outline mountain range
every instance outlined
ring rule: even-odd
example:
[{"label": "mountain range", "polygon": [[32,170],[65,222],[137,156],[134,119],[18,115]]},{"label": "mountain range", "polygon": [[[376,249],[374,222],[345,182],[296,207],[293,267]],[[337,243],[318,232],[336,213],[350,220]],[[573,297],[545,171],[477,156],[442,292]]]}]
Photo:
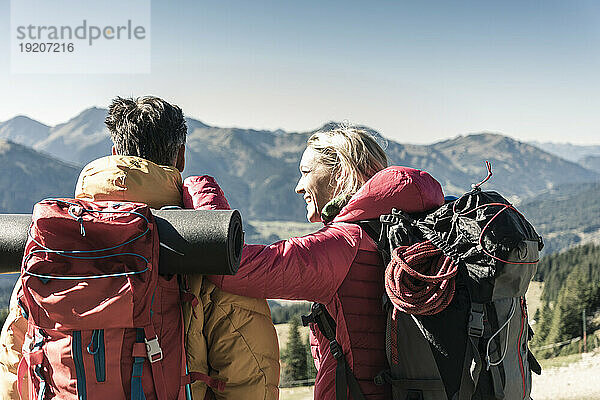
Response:
[{"label": "mountain range", "polygon": [[[545,255],[589,241],[600,242],[600,146],[581,146],[540,143],[524,143],[503,135],[486,133],[467,135],[427,145],[404,144],[382,137],[377,132],[365,127],[383,143],[387,143],[386,150],[391,164],[410,166],[428,171],[440,181],[446,194],[458,195],[470,189],[471,184],[482,180],[486,175],[484,160],[492,162],[494,175],[484,188],[497,190],[516,203],[546,241]],[[293,190],[299,176],[298,164],[307,139],[314,131],[297,133],[289,132],[213,127],[193,118],[187,118],[188,133],[186,170],[183,175],[209,174],[215,176],[227,195],[231,205],[241,210],[244,217],[247,237],[255,242],[269,242],[275,238],[310,229],[288,221],[305,221],[304,201]],[[100,108],[89,108],[65,123],[52,127],[24,116],[18,116],[0,124],[0,163],[3,172],[0,178],[0,213],[30,213],[34,203],[45,197],[58,196],[72,196],[79,171],[87,162],[110,153],[111,141],[103,123],[107,110]],[[9,290],[16,277],[0,275],[0,289]],[[327,123],[318,129],[329,129],[334,123]]]},{"label": "mountain range", "polygon": [[[240,208],[246,217],[258,219],[301,221],[305,218],[303,200],[292,191],[299,176],[298,164],[307,139],[315,131],[296,133],[292,132],[213,127],[195,119],[187,118],[188,129],[186,175],[207,174],[215,176],[225,191],[233,207]],[[498,190],[517,203],[553,187],[566,183],[597,181],[600,175],[581,165],[503,135],[485,133],[462,136],[428,145],[404,144],[388,139],[386,151],[392,164],[410,166],[428,171],[439,180],[447,194],[458,195],[469,189],[471,184],[482,180],[486,175],[484,160],[489,160],[493,164],[494,175],[487,188]],[[39,163],[55,164],[70,170],[58,179],[62,184],[54,186],[56,194],[70,194],[77,178],[72,169],[79,169],[89,161],[110,153],[111,141],[104,124],[106,109],[93,107],[85,110],[67,122],[51,127],[26,117],[19,116],[0,124],[0,137],[35,150],[20,158],[13,156],[12,169],[16,163],[39,166],[28,170],[39,175],[29,186],[15,185],[3,197],[30,199],[29,204],[24,201],[12,204],[3,203],[2,212],[28,209],[39,198],[29,193],[31,187],[48,186],[56,169],[40,167]],[[318,129],[330,127],[333,123],[329,123]],[[24,148],[12,146],[15,150]]]},{"label": "mountain range", "polygon": [[579,163],[586,167],[590,168],[587,164],[587,159],[590,157],[600,158],[600,145],[576,145],[569,143],[558,143],[534,141],[529,143],[543,150],[567,160]]},{"label": "mountain range", "polygon": [[[299,177],[298,164],[307,139],[314,131],[331,127],[334,123],[328,123],[313,131],[296,133],[292,132],[213,127],[193,118],[187,118],[188,129],[186,175],[209,174],[215,176],[227,195],[232,207],[239,208],[245,217],[250,219],[305,221],[305,209],[303,201],[293,190]],[[529,144],[498,134],[485,133],[462,136],[428,145],[403,144],[390,139],[383,139],[377,132],[364,127],[387,144],[386,152],[392,164],[409,166],[428,171],[440,181],[446,194],[458,195],[470,189],[471,184],[481,181],[486,175],[484,160],[492,162],[494,175],[485,188],[498,190],[517,204],[565,183],[581,183],[599,181],[600,175],[590,169]],[[29,211],[33,203],[46,195],[71,195],[75,184],[78,170],[87,162],[110,153],[111,141],[103,122],[107,111],[96,107],[87,109],[65,123],[50,127],[26,117],[19,116],[0,124],[0,138],[6,139],[2,165],[14,172],[4,178],[0,212]]]}]

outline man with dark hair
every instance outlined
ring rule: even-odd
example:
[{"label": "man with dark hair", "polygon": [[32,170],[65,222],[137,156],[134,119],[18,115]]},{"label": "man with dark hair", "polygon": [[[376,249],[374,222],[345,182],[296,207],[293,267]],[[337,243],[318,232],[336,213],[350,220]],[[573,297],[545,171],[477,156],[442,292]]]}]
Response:
[{"label": "man with dark hair", "polygon": [[[219,289],[200,275],[190,275],[183,278],[188,296],[199,300],[182,303],[184,318],[185,346],[188,370],[211,376],[208,383],[222,380],[227,382],[224,392],[214,393],[218,399],[278,399],[279,365],[279,353],[277,339],[266,300],[232,295]],[[180,108],[156,97],[115,98],[109,107],[105,122],[113,142],[112,155],[93,161],[85,167],[80,174],[75,193],[76,198],[95,201],[108,200],[143,202],[154,208],[169,206],[183,206],[183,184],[181,174],[185,165],[186,122]],[[10,311],[0,337],[0,399],[20,399],[17,387],[17,366],[21,357],[21,350],[27,326],[16,301],[16,294],[20,286],[19,280],[10,302]],[[194,177],[200,188],[193,197],[200,199],[195,208],[214,209],[220,207],[228,207],[227,203],[216,205],[211,200],[220,189],[212,177]],[[211,393],[201,379],[192,384],[191,391],[194,399],[202,400]],[[27,398],[26,379],[22,395]]]},{"label": "man with dark hair", "polygon": [[187,131],[186,123],[181,109],[159,98],[147,96],[135,99],[116,97],[109,107],[105,123],[110,132],[111,138],[114,144],[113,149],[113,155],[125,155],[141,157],[160,165],[173,165],[182,172],[185,164],[185,146]]}]

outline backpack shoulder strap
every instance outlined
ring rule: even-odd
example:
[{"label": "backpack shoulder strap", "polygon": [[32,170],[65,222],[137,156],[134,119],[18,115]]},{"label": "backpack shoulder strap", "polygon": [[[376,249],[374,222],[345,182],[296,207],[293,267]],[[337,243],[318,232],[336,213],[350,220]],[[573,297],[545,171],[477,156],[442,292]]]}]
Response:
[{"label": "backpack shoulder strap", "polygon": [[478,347],[479,339],[483,336],[484,328],[484,305],[480,303],[471,303],[471,308],[467,328],[467,342],[465,351],[465,355],[459,392],[456,400],[470,400],[475,391],[483,363]]},{"label": "backpack shoulder strap", "polygon": [[302,323],[305,327],[310,323],[315,323],[321,332],[329,342],[331,353],[337,362],[335,382],[336,400],[348,400],[348,390],[354,400],[365,400],[359,386],[358,382],[346,360],[344,354],[342,347],[336,339],[336,324],[324,305],[319,303],[313,303],[310,314],[306,316],[302,316]]}]

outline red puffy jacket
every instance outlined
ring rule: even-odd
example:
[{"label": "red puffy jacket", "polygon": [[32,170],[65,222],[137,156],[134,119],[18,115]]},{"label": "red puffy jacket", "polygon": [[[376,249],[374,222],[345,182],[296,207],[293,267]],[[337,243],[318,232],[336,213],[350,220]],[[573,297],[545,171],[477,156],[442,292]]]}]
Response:
[{"label": "red puffy jacket", "polygon": [[[351,199],[334,220],[315,233],[267,245],[245,245],[240,268],[236,276],[217,276],[209,277],[216,285],[229,292],[253,297],[306,300],[323,303],[337,324],[336,338],[344,350],[346,359],[358,380],[362,391],[367,399],[391,399],[390,386],[376,386],[373,382],[373,377],[386,367],[385,342],[385,315],[382,310],[381,300],[384,292],[383,279],[384,268],[374,242],[359,226],[350,222],[376,218],[396,208],[409,212],[421,212],[440,206],[444,201],[440,184],[426,172],[404,167],[393,166],[381,171],[372,177]],[[320,400],[335,400],[335,360],[331,354],[328,342],[316,327],[311,327],[313,350],[318,371],[316,379],[314,398]]]}]

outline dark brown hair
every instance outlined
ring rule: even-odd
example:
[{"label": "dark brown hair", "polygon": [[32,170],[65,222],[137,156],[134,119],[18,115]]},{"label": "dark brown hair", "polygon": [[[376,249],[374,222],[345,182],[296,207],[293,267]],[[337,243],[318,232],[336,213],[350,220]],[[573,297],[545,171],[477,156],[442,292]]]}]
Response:
[{"label": "dark brown hair", "polygon": [[114,99],[109,107],[105,123],[109,130],[117,154],[141,157],[160,165],[174,165],[181,145],[185,144],[187,131],[186,123],[181,109],[157,97],[147,96],[136,98],[124,98],[118,97]]}]

